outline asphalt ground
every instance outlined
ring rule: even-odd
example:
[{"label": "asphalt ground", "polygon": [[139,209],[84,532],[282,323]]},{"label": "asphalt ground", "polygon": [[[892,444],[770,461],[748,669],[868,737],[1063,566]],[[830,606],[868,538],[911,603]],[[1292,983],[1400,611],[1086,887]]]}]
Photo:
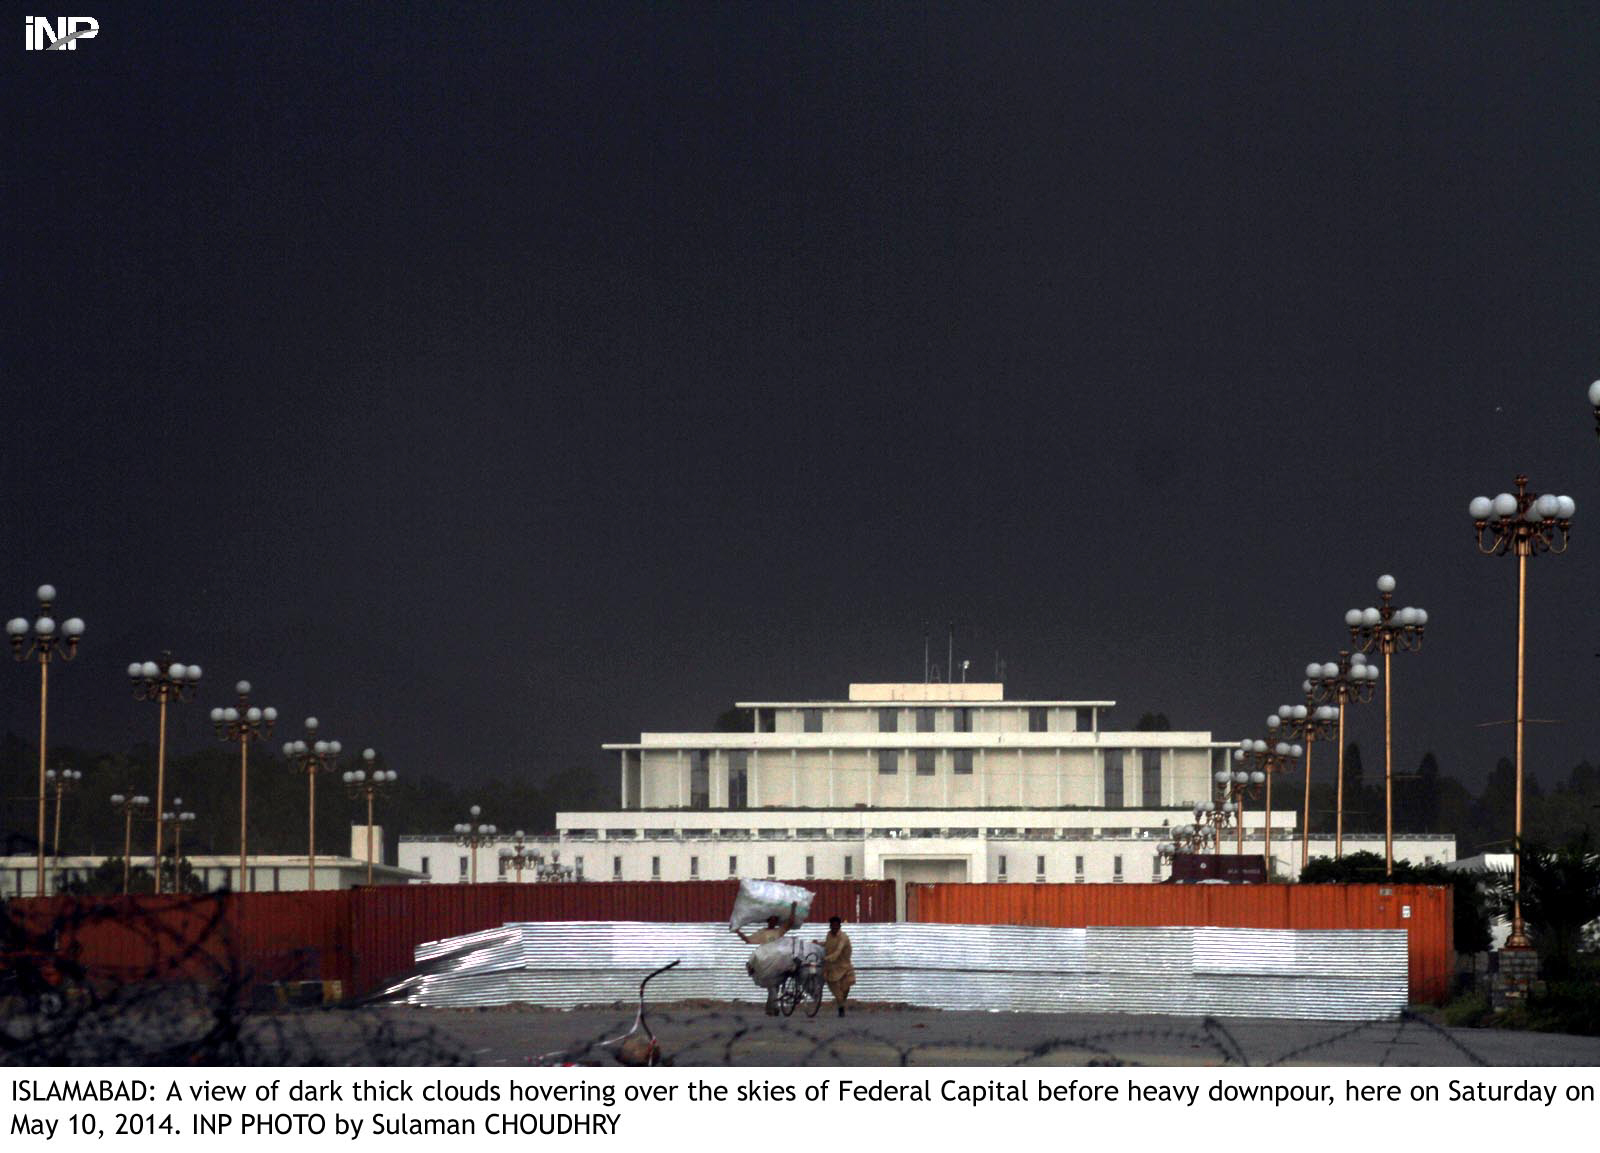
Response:
[{"label": "asphalt ground", "polygon": [[[647,1016],[667,1060],[676,1065],[792,1066],[797,1065],[999,1065],[1022,1064],[1202,1066],[1477,1066],[1600,1065],[1600,1038],[1489,1029],[1447,1029],[1420,1015],[1370,1023],[1122,1015],[959,1012],[895,1006],[854,1006],[842,1020],[828,1003],[818,1017],[767,1018],[759,1004],[692,1003],[652,1007]],[[356,1036],[383,1035],[396,1052],[445,1053],[479,1066],[528,1066],[569,1061],[613,1064],[614,1048],[595,1043],[626,1033],[634,1023],[633,1005],[560,1011],[527,1007],[457,1010],[389,1006],[289,1014],[296,1031],[323,1050],[322,1059],[340,1062],[342,1048]],[[246,1028],[266,1027],[257,1019]]]}]

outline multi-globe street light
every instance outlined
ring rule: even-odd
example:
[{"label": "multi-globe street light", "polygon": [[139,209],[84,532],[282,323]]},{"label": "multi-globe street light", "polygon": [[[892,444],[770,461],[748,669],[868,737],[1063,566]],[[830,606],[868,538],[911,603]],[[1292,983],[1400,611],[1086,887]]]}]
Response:
[{"label": "multi-globe street light", "polygon": [[[167,717],[168,703],[191,699],[202,674],[200,665],[171,661],[171,652],[163,652],[161,661],[134,662],[127,667],[136,700],[157,702],[159,709],[156,810],[158,814],[165,813],[164,783]],[[162,889],[161,868],[164,822],[158,818],[156,825],[154,856],[154,890],[158,895]]]},{"label": "multi-globe street light", "polygon": [[182,892],[181,877],[182,854],[181,843],[183,829],[192,826],[197,817],[193,812],[183,808],[182,798],[175,796],[172,801],[174,809],[161,812],[157,821],[158,827],[170,827],[173,833],[173,892]]},{"label": "multi-globe street light", "polygon": [[341,777],[351,798],[365,798],[367,814],[366,825],[366,885],[371,888],[373,882],[374,858],[373,825],[374,802],[377,795],[397,780],[397,772],[374,768],[377,753],[371,748],[365,748],[361,754],[364,768],[344,772]]},{"label": "multi-globe street light", "polygon": [[54,586],[45,583],[36,590],[40,613],[31,624],[23,617],[12,618],[5,627],[17,661],[37,660],[40,668],[40,702],[37,829],[36,896],[45,896],[45,846],[47,781],[46,770],[48,679],[49,664],[56,654],[68,661],[74,658],[85,627],[83,620],[75,617],[68,619],[58,627],[51,613],[57,595]]},{"label": "multi-globe street light", "polygon": [[1484,555],[1515,555],[1518,560],[1515,744],[1516,777],[1513,888],[1513,926],[1505,947],[1522,950],[1531,946],[1524,930],[1521,901],[1524,747],[1525,624],[1527,593],[1527,562],[1530,557],[1547,552],[1557,556],[1567,550],[1575,503],[1568,495],[1538,494],[1528,489],[1526,475],[1515,477],[1516,494],[1503,492],[1492,499],[1480,495],[1469,503],[1469,513],[1475,525],[1478,551]]},{"label": "multi-globe street light", "polygon": [[1600,438],[1600,379],[1589,385],[1587,396],[1589,402],[1594,411],[1596,422],[1596,435]]},{"label": "multi-globe street light", "polygon": [[1396,582],[1393,576],[1385,574],[1377,578],[1380,606],[1349,610],[1345,616],[1353,647],[1364,653],[1376,651],[1383,654],[1385,765],[1385,842],[1386,876],[1393,875],[1392,734],[1392,684],[1391,656],[1396,652],[1416,652],[1422,647],[1428,615],[1424,609],[1407,606],[1396,609],[1392,602]]},{"label": "multi-globe street light", "polygon": [[468,848],[470,853],[470,883],[477,884],[477,857],[479,848],[492,842],[498,835],[496,825],[478,822],[482,811],[480,806],[475,804],[469,807],[470,822],[456,824],[453,830],[458,844]]},{"label": "multi-globe street light", "polygon": [[250,681],[240,680],[235,686],[238,702],[236,706],[216,707],[210,710],[210,717],[220,740],[239,742],[240,749],[240,847],[238,892],[249,892],[249,874],[247,868],[248,750],[252,741],[264,740],[271,732],[278,714],[274,707],[256,707],[249,704],[252,687]]},{"label": "multi-globe street light", "polygon": [[1348,703],[1370,703],[1380,673],[1377,667],[1368,663],[1364,653],[1341,651],[1337,662],[1313,663],[1307,667],[1302,689],[1313,704],[1334,703],[1337,709],[1337,737],[1338,747],[1336,789],[1335,859],[1342,859],[1342,842],[1345,741],[1345,710]]},{"label": "multi-globe street light", "polygon": [[526,846],[524,831],[519,829],[513,833],[513,846],[500,848],[498,855],[502,865],[502,875],[507,867],[514,869],[516,883],[522,883],[522,873],[525,868],[544,864],[544,855]]},{"label": "multi-globe street light", "polygon": [[52,857],[60,857],[60,847],[63,799],[66,793],[73,791],[80,785],[83,775],[81,771],[69,768],[60,770],[51,769],[46,771],[46,782],[48,787],[52,787],[55,793],[55,806],[54,833],[52,841]]},{"label": "multi-globe street light", "polygon": [[314,739],[309,743],[303,739],[288,742],[283,745],[283,752],[294,770],[306,774],[308,781],[308,891],[315,891],[315,812],[316,778],[321,773],[334,771],[342,748],[341,742],[316,739],[319,723],[317,717],[307,717],[304,723],[307,735]]},{"label": "multi-globe street light", "polygon": [[150,797],[143,795],[111,794],[110,804],[125,818],[122,893],[128,895],[130,887],[130,860],[132,840],[132,825],[135,817],[143,817],[150,807]]},{"label": "multi-globe street light", "polygon": [[[1304,743],[1304,794],[1302,816],[1302,846],[1301,869],[1303,873],[1309,858],[1309,842],[1312,748],[1317,739],[1325,739],[1333,733],[1337,718],[1337,710],[1331,705],[1317,705],[1313,703],[1293,706],[1285,705],[1279,707],[1276,715],[1267,719],[1268,732]],[[1306,699],[1311,702],[1309,692]]]},{"label": "multi-globe street light", "polygon": [[[1264,808],[1264,855],[1269,880],[1272,875],[1271,835],[1272,831],[1272,782],[1275,775],[1286,768],[1290,759],[1302,757],[1304,750],[1301,745],[1279,739],[1277,731],[1281,726],[1281,719],[1275,715],[1267,719],[1269,740],[1242,740],[1233,755],[1238,769],[1233,776],[1237,785],[1240,772],[1249,772],[1248,785],[1265,785]],[[1241,807],[1240,840],[1242,852],[1243,826]]]}]

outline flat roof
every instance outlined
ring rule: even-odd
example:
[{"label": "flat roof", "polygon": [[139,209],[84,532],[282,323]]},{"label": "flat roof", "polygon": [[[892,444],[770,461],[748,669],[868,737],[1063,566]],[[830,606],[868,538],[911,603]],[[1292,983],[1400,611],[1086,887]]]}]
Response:
[{"label": "flat roof", "polygon": [[1127,748],[1237,748],[1237,741],[1220,741],[1203,731],[1136,730],[1109,732],[949,732],[917,733],[841,732],[835,733],[771,732],[642,733],[639,741],[602,744],[603,751],[692,749],[825,750],[875,749],[962,748],[993,750]]},{"label": "flat roof", "polygon": [[765,708],[800,708],[863,709],[893,706],[937,706],[983,708],[1062,707],[1112,708],[1117,702],[1109,700],[1016,700],[990,699],[940,698],[930,697],[912,700],[903,698],[876,699],[735,702],[735,707],[742,709]]}]

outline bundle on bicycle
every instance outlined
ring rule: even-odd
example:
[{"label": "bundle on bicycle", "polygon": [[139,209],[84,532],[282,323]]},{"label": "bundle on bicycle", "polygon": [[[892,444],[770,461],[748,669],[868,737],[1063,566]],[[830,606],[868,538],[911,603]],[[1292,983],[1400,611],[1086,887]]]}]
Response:
[{"label": "bundle on bicycle", "polygon": [[[807,890],[774,882],[742,880],[730,922],[730,929],[748,944],[756,946],[745,968],[757,985],[768,990],[766,1012],[770,1015],[791,1015],[798,1005],[809,1002],[807,1015],[814,1016],[820,1007],[823,986],[823,948],[816,943],[799,940],[787,935],[809,915],[813,895]],[[765,920],[765,927],[747,935],[742,926]]]}]

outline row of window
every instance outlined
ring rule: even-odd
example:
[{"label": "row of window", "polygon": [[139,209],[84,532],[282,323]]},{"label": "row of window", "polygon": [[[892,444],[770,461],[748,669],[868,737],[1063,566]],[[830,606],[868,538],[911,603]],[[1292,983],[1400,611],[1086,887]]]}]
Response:
[{"label": "row of window", "polygon": [[[1031,706],[1027,708],[1028,732],[1053,732],[1051,710],[1047,707]],[[912,713],[914,732],[931,733],[935,731],[937,709],[929,707],[918,707],[908,710]],[[877,708],[878,732],[883,733],[898,733],[902,709],[891,707]],[[819,707],[801,708],[802,732],[819,733],[824,731],[824,709]],[[972,732],[973,708],[957,707],[950,710],[952,718],[952,732]],[[1093,708],[1079,707],[1074,710],[1074,732],[1088,732],[1094,729]],[[757,732],[776,732],[776,709],[757,709],[755,719]]]},{"label": "row of window", "polygon": [[[1035,860],[1035,870],[1034,879],[1041,882],[1047,880],[1047,859],[1045,855],[1036,855]],[[1004,882],[1009,879],[1009,864],[1007,855],[1002,854],[997,857],[997,880]],[[1124,877],[1124,855],[1113,855],[1113,882],[1122,881]],[[1152,854],[1150,858],[1151,864],[1151,876],[1153,880],[1161,880],[1163,860],[1159,854]],[[1073,874],[1076,881],[1086,880],[1084,855],[1075,855]]]},{"label": "row of window", "polygon": [[[847,853],[843,858],[842,876],[846,879],[854,878],[853,855]],[[624,880],[623,857],[613,856],[612,880]],[[689,861],[689,875],[692,880],[702,877],[699,856],[690,856]],[[738,855],[728,855],[727,875],[731,878],[740,876]],[[809,879],[815,879],[815,856],[807,855],[804,859],[804,876]],[[651,879],[657,880],[661,878],[661,857],[652,855],[650,869]],[[767,878],[776,878],[776,856],[769,855],[765,857]]]},{"label": "row of window", "polygon": [[[881,776],[898,774],[902,757],[910,756],[915,774],[920,776],[936,775],[937,749],[902,750],[882,749],[877,751],[877,772]],[[693,749],[690,753],[689,809],[704,811],[711,807],[710,774],[710,751]],[[1105,808],[1126,808],[1124,797],[1124,756],[1128,749],[1104,749],[1102,753]],[[727,809],[748,809],[748,750],[732,750],[727,753]],[[1161,805],[1161,749],[1139,749],[1142,793],[1142,799],[1134,802],[1134,807]],[[951,770],[954,775],[971,775],[974,770],[974,749],[951,749]]]}]

